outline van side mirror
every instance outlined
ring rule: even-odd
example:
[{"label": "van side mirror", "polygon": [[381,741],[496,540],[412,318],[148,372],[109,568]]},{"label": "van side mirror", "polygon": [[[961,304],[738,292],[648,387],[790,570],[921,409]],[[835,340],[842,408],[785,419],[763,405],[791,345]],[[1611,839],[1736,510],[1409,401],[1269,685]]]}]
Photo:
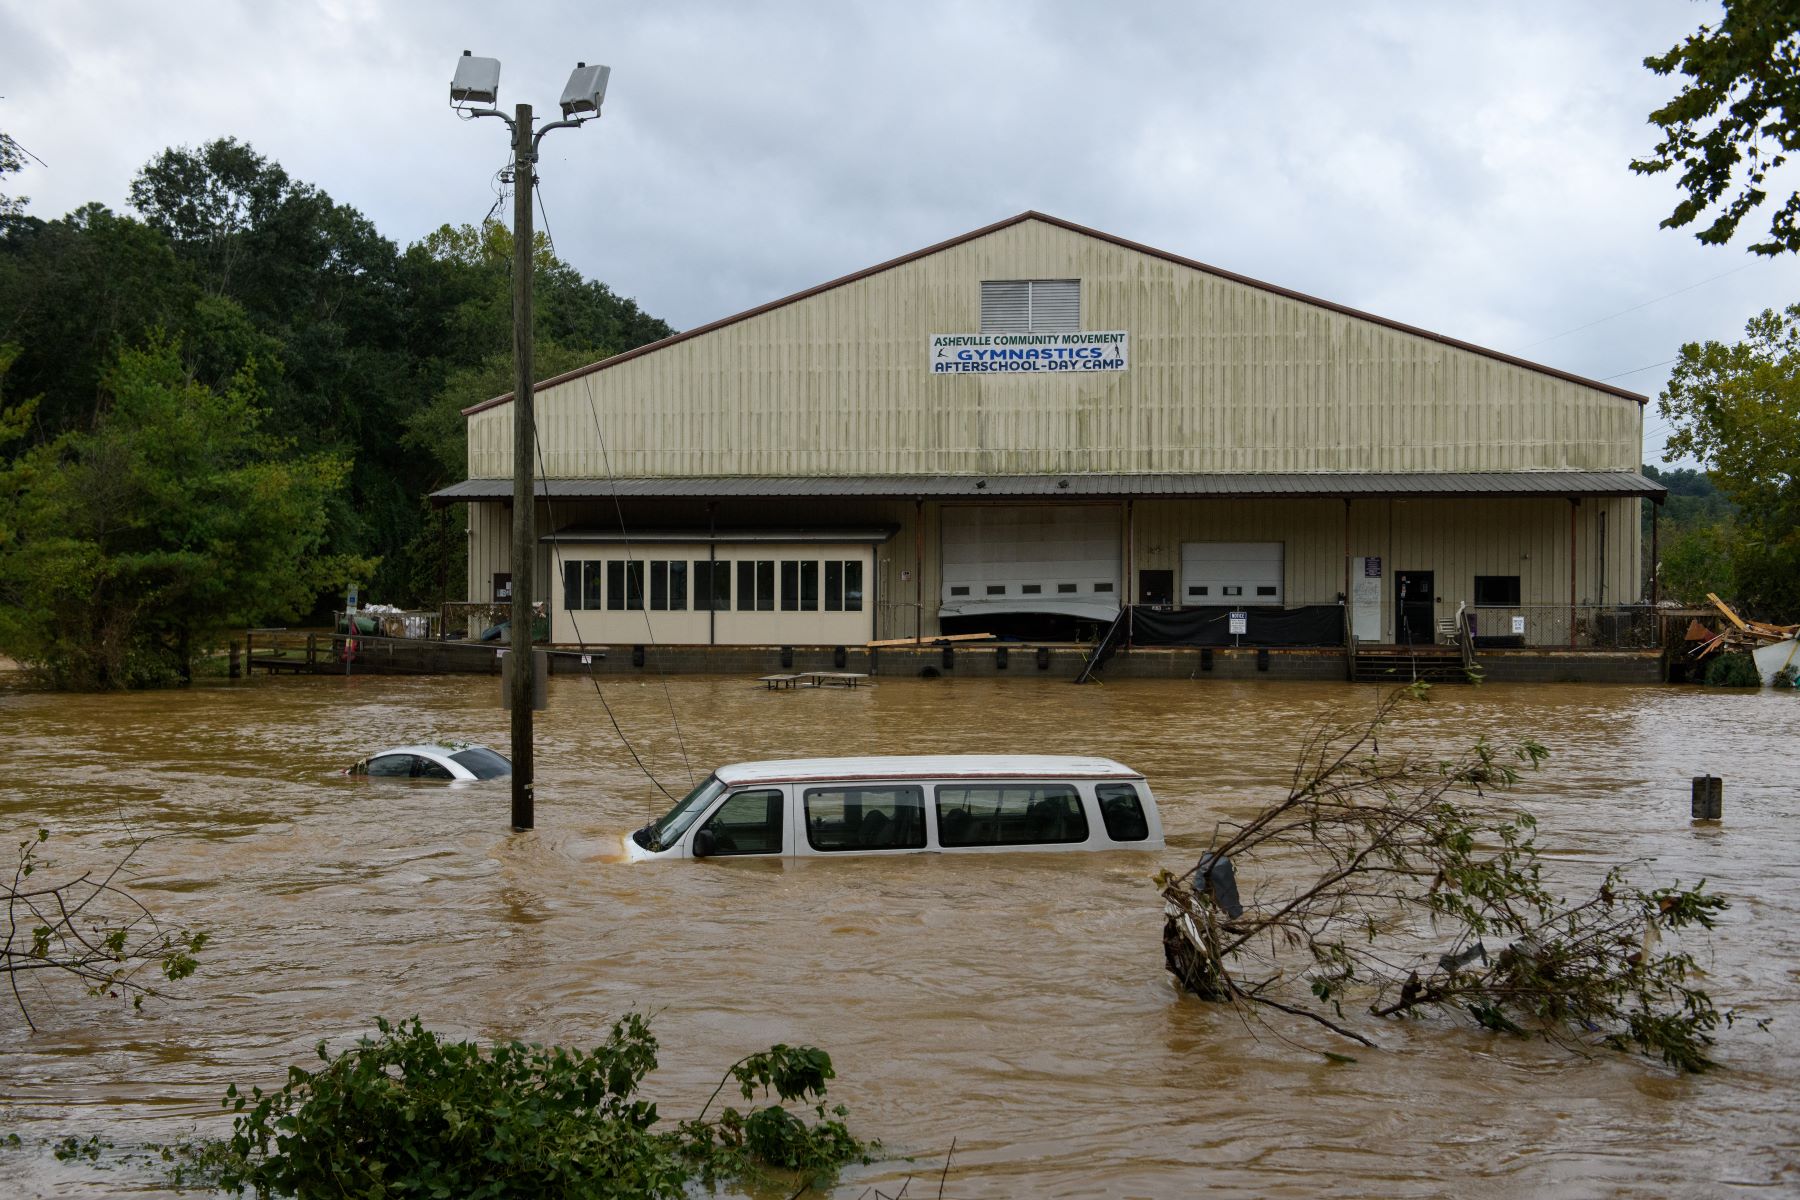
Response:
[{"label": "van side mirror", "polygon": [[691,852],[694,858],[702,858],[713,856],[716,852],[716,838],[713,832],[709,830],[703,829],[695,833],[691,843]]}]

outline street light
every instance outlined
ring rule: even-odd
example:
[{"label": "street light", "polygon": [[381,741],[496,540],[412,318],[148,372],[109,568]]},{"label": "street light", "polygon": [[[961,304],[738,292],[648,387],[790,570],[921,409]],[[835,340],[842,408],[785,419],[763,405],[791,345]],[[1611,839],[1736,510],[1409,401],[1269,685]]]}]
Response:
[{"label": "street light", "polygon": [[513,333],[515,364],[513,407],[515,425],[512,545],[511,687],[512,827],[523,831],[534,827],[533,695],[535,666],[532,651],[535,533],[534,457],[535,433],[532,328],[533,282],[533,230],[532,199],[539,142],[552,129],[576,127],[599,116],[611,68],[580,62],[570,76],[560,100],[563,118],[534,131],[531,105],[518,104],[512,117],[497,108],[500,68],[498,59],[477,57],[464,50],[450,86],[450,105],[465,119],[490,116],[504,120],[512,131],[514,200]]}]

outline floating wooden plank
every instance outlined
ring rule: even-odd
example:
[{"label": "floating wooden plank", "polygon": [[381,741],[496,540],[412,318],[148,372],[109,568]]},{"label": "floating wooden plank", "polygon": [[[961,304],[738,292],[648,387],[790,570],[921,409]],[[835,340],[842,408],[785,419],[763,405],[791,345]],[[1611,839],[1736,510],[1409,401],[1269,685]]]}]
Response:
[{"label": "floating wooden plank", "polygon": [[918,645],[932,646],[947,643],[953,643],[983,640],[996,640],[997,636],[990,633],[972,633],[968,634],[946,635],[917,639],[911,637],[870,641],[865,644],[867,648],[879,648]]},{"label": "floating wooden plank", "polygon": [[1740,630],[1747,630],[1747,625],[1729,606],[1714,594],[1709,592],[1706,598],[1711,602]]}]

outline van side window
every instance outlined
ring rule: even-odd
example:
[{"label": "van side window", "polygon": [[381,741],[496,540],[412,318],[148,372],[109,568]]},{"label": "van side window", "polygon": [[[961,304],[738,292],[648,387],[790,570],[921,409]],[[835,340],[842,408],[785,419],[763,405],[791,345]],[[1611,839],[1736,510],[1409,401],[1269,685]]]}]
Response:
[{"label": "van side window", "polygon": [[808,843],[818,851],[921,849],[926,846],[924,800],[922,787],[884,785],[831,787],[806,789],[804,797]]},{"label": "van side window", "polygon": [[706,822],[703,829],[713,835],[716,855],[779,854],[782,850],[782,793],[776,789],[739,792],[730,796]]},{"label": "van side window", "polygon": [[1148,839],[1148,827],[1140,799],[1134,786],[1129,784],[1098,784],[1094,790],[1108,835],[1115,842],[1141,841]]},{"label": "van side window", "polygon": [[1076,843],[1088,840],[1088,826],[1078,792],[1073,786],[1052,784],[1001,784],[966,786],[943,785],[936,788],[939,840],[944,847]]}]

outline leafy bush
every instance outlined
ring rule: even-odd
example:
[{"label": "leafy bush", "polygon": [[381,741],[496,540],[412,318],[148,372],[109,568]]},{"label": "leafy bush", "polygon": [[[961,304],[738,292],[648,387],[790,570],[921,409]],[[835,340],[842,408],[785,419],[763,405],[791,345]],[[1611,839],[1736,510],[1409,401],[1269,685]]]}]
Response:
[{"label": "leafy bush", "polygon": [[1719,687],[1759,687],[1762,683],[1762,677],[1751,656],[1740,651],[1720,655],[1709,662],[1704,679],[1705,685]]},{"label": "leafy bush", "polygon": [[413,1018],[396,1026],[377,1020],[380,1036],[335,1055],[317,1048],[324,1067],[312,1072],[294,1066],[278,1091],[228,1089],[223,1104],[238,1114],[217,1181],[226,1190],[276,1194],[482,1198],[531,1197],[682,1197],[692,1182],[755,1176],[766,1165],[818,1176],[867,1152],[843,1124],[841,1105],[829,1119],[821,1101],[834,1070],[825,1051],[779,1045],[734,1065],[719,1086],[735,1077],[746,1099],[772,1088],[783,1101],[812,1101],[817,1122],[810,1125],[778,1105],[741,1112],[727,1106],[714,1122],[701,1117],[659,1131],[656,1105],[636,1097],[640,1084],[657,1065],[657,1043],[642,1015],[631,1014],[613,1024],[607,1042],[592,1051],[505,1041],[485,1050],[472,1042],[447,1042]]}]

